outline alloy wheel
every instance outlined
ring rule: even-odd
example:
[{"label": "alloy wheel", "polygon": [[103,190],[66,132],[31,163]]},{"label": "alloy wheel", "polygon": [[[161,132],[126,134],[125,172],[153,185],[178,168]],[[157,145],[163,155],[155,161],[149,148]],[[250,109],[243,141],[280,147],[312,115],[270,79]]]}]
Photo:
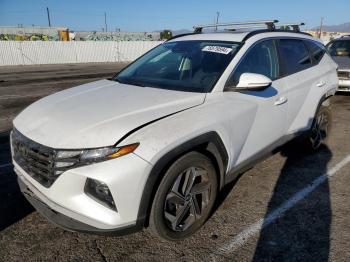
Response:
[{"label": "alloy wheel", "polygon": [[164,208],[164,214],[168,227],[174,231],[185,231],[199,219],[209,206],[212,190],[212,184],[209,178],[208,172],[205,169],[197,167],[190,167],[179,174],[172,186],[166,197]]}]

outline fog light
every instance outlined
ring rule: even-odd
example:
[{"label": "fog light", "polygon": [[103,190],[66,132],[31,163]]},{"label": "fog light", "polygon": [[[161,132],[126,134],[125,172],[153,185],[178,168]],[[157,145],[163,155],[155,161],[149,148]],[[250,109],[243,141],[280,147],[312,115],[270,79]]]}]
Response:
[{"label": "fog light", "polygon": [[111,209],[117,211],[113,198],[109,189],[107,185],[104,183],[100,181],[93,179],[87,178],[84,190],[86,194],[98,202]]}]

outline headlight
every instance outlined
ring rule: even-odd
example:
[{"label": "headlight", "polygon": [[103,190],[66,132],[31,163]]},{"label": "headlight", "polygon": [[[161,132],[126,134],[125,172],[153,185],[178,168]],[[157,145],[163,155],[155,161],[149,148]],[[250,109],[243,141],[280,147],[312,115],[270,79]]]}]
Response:
[{"label": "headlight", "polygon": [[99,162],[114,159],[133,152],[137,148],[140,143],[132,144],[120,147],[108,147],[92,149],[72,150],[56,150],[55,160],[54,158],[55,175],[59,175],[65,171],[69,169],[81,166]]}]

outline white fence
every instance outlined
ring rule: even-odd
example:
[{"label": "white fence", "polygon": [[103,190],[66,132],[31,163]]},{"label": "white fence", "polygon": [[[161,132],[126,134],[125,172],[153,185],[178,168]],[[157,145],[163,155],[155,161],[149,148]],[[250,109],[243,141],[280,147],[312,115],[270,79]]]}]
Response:
[{"label": "white fence", "polygon": [[73,41],[69,42],[31,41],[0,41],[0,66],[11,65],[23,65],[46,64],[75,63],[102,62],[123,62],[132,61],[152,48],[160,44],[162,42],[152,41],[127,41],[123,42],[113,41]]}]

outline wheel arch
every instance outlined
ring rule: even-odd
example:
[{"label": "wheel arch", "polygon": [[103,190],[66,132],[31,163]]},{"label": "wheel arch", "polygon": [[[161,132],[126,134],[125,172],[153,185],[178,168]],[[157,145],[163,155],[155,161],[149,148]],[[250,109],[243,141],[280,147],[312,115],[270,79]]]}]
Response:
[{"label": "wheel arch", "polygon": [[142,193],[137,219],[137,224],[143,224],[143,226],[147,226],[150,213],[154,197],[165,172],[176,159],[191,151],[197,151],[209,157],[213,163],[218,175],[218,179],[219,191],[224,185],[225,180],[224,177],[226,172],[228,161],[228,154],[224,144],[217,132],[212,131],[189,140],[179,145],[168,152],[159,159],[154,165],[148,177]]},{"label": "wheel arch", "polygon": [[331,93],[327,93],[323,95],[320,100],[317,106],[315,113],[315,115],[322,105],[323,106],[330,107],[331,105],[331,100],[330,102],[331,97],[332,97],[336,94]]}]

